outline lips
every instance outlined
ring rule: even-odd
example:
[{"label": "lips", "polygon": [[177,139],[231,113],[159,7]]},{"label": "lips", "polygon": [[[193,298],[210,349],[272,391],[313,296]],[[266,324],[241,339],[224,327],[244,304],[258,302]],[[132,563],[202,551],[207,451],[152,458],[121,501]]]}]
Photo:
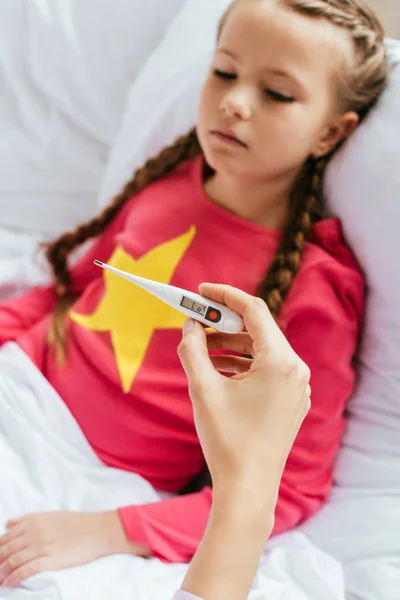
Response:
[{"label": "lips", "polygon": [[237,136],[232,130],[220,129],[215,129],[211,131],[211,134],[215,136],[224,141],[235,143],[240,146],[247,148],[248,147],[246,143]]}]

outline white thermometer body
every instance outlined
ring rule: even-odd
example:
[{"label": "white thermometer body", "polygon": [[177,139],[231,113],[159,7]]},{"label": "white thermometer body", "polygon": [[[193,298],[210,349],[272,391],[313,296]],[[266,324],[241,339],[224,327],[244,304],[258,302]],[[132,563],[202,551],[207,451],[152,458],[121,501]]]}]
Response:
[{"label": "white thermometer body", "polygon": [[244,323],[242,318],[226,306],[192,292],[173,286],[136,276],[111,266],[105,263],[95,260],[94,263],[104,269],[112,272],[122,277],[144,289],[167,304],[192,318],[197,320],[205,325],[225,333],[233,334],[240,333],[244,328]]}]

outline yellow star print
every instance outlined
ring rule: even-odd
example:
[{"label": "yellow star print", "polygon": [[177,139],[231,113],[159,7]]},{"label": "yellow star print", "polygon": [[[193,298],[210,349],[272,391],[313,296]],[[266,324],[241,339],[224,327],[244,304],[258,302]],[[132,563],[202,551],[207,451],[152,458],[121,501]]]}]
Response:
[{"label": "yellow star print", "polygon": [[[111,332],[111,338],[123,391],[128,393],[144,358],[155,329],[182,328],[186,318],[183,313],[167,305],[144,290],[130,282],[109,271],[104,271],[105,293],[93,315],[83,315],[72,311],[69,316],[77,323],[90,330],[102,332],[107,331]],[[117,268],[139,276],[169,284],[176,269],[195,236],[196,229],[193,225],[186,233],[154,248],[136,261],[119,246],[115,250],[108,263]]]}]

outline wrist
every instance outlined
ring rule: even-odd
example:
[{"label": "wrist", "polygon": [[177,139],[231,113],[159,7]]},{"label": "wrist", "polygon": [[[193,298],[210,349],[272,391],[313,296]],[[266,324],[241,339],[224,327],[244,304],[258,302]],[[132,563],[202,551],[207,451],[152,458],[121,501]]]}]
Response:
[{"label": "wrist", "polygon": [[272,492],[268,490],[261,493],[255,493],[253,486],[240,485],[236,484],[227,488],[218,487],[213,489],[213,500],[210,517],[213,522],[218,522],[223,526],[240,526],[244,524],[246,528],[259,533],[263,537],[267,540],[271,533],[274,525],[274,518],[277,499],[277,490],[273,489]]},{"label": "wrist", "polygon": [[264,546],[272,531],[275,505],[274,500],[267,500],[262,496],[254,497],[254,487],[240,486],[229,490],[218,488],[214,496],[210,516],[204,536],[190,566],[182,586],[183,590],[190,592],[201,598],[247,598]]},{"label": "wrist", "polygon": [[217,481],[213,482],[213,498],[220,503],[229,506],[234,506],[244,511],[248,510],[251,511],[257,510],[258,506],[262,510],[274,510],[277,502],[280,485],[280,478],[276,477],[259,475],[255,478],[248,473],[240,477],[228,478],[221,478]]},{"label": "wrist", "polygon": [[150,549],[145,546],[134,542],[130,540],[126,532],[119,514],[118,510],[101,512],[100,515],[106,548],[107,555],[116,554],[131,554],[143,557],[149,557],[151,553]]}]

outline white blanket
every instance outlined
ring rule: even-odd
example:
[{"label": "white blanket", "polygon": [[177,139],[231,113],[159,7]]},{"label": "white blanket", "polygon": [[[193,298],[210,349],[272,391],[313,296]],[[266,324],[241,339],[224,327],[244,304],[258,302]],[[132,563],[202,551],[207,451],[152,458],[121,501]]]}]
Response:
[{"label": "white blanket", "polygon": [[[147,482],[137,475],[104,466],[95,455],[76,422],[61,399],[29,359],[16,344],[9,343],[0,350],[0,536],[4,533],[6,520],[28,513],[56,510],[98,511],[116,508],[122,505],[157,501],[161,497]],[[182,581],[188,565],[166,565],[157,560],[146,560],[124,555],[106,557],[83,566],[56,572],[42,573],[25,581],[20,587],[10,591],[0,586],[0,598],[15,600],[108,600],[113,597],[123,600],[169,600]],[[314,546],[302,533],[289,533],[270,541],[263,558],[249,598],[255,600],[345,600],[342,570],[338,562]]]}]

